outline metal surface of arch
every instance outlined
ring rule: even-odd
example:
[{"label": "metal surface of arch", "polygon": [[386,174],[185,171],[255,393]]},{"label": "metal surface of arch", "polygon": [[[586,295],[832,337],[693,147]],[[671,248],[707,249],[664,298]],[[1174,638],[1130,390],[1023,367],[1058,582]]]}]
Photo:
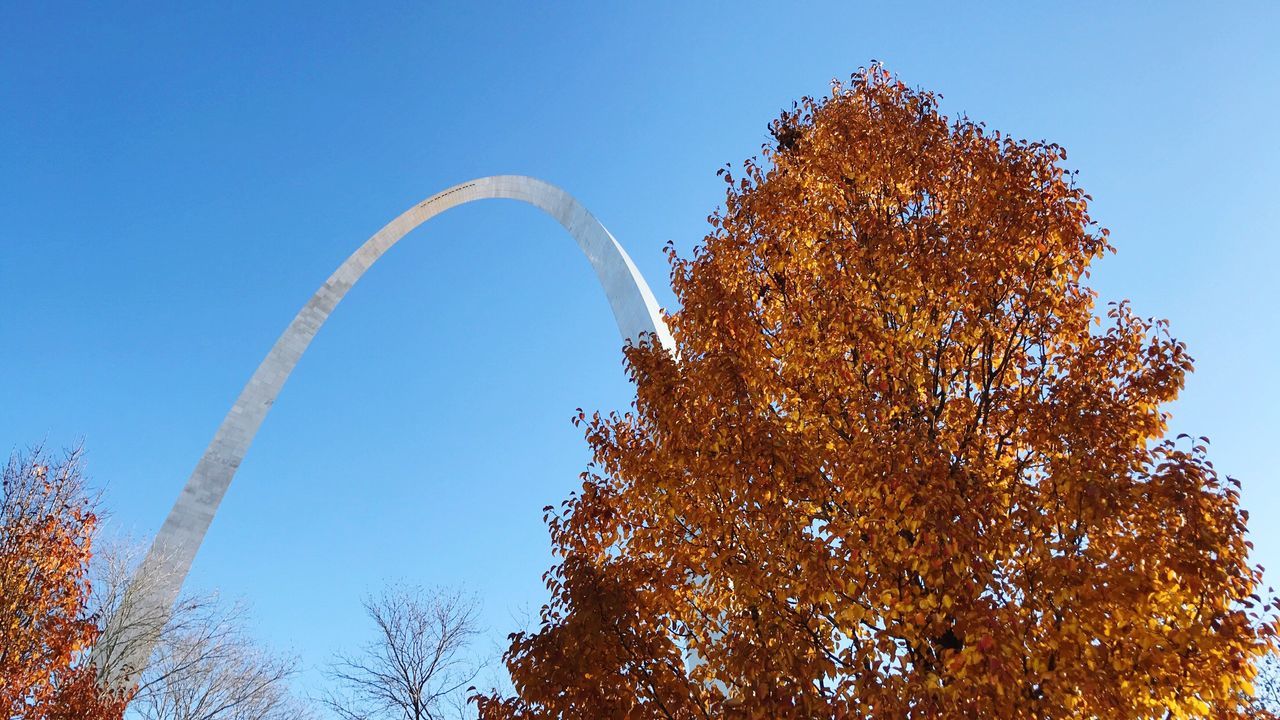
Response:
[{"label": "metal surface of arch", "polygon": [[241,392],[179,495],[125,595],[131,600],[116,613],[103,636],[113,639],[96,660],[102,680],[115,685],[132,682],[148,660],[156,640],[156,629],[138,617],[165,617],[176,599],[214,515],[265,416],[308,345],[346,293],[385,252],[409,232],[445,210],[477,200],[503,198],[527,202],[552,216],[570,233],[589,260],[607,296],[623,340],[638,343],[645,334],[670,351],[675,346],[652,293],[636,266],[615,238],[573,197],[556,186],[527,176],[488,176],[451,187],[414,206],[374,234],[331,275],[284,331]]}]

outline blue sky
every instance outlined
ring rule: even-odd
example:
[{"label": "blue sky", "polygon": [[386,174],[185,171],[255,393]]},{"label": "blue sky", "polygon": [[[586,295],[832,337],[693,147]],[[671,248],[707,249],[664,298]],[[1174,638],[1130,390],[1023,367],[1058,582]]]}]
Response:
[{"label": "blue sky", "polygon": [[[1259,563],[1280,563],[1279,492],[1273,467],[1280,405],[1277,281],[1280,171],[1280,12],[1273,3],[1040,3],[870,3],[471,4],[297,3],[78,5],[5,3],[0,13],[0,444],[86,444],[91,475],[106,491],[111,533],[150,537],[242,385],[284,326],[334,267],[376,229],[416,201],[461,180],[496,173],[534,174],[567,188],[615,232],[668,307],[666,240],[687,253],[706,231],[705,218],[723,199],[716,168],[756,154],[778,110],[877,58],[914,85],[942,92],[945,112],[967,114],[1007,133],[1061,143],[1120,254],[1100,261],[1093,276],[1104,300],[1130,297],[1141,314],[1168,317],[1199,365],[1175,411],[1175,430],[1210,436],[1217,468],[1242,479]],[[569,418],[575,408],[624,408],[630,399],[612,316],[587,264],[554,221],[523,205],[494,201],[453,210],[411,235],[365,277],[312,345],[257,438],[197,560],[193,584],[250,600],[263,636],[314,664],[363,636],[359,596],[389,580],[467,586],[480,595],[495,642],[517,626],[512,616],[539,606],[550,549],[539,511],[574,489],[588,456]]]}]

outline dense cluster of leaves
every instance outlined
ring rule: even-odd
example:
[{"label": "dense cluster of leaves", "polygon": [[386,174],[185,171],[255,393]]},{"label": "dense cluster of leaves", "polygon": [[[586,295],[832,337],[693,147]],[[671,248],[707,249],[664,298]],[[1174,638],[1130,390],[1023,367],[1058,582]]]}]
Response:
[{"label": "dense cluster of leaves", "polygon": [[4,469],[0,513],[0,717],[30,720],[105,720],[122,717],[125,699],[98,687],[94,671],[84,657],[99,631],[86,610],[89,593],[87,576],[92,535],[97,522],[90,500],[85,496],[76,452],[52,466],[40,451],[12,459]]},{"label": "dense cluster of leaves", "polygon": [[1016,140],[940,114],[936,99],[873,67],[821,99],[805,99],[772,125],[775,142],[729,186],[726,205],[693,258],[673,257],[673,286],[683,307],[670,317],[678,357],[648,346],[628,351],[639,394],[632,414],[581,416],[596,460],[581,490],[548,518],[560,562],[547,576],[552,596],[537,632],[515,635],[507,657],[517,696],[477,698],[485,718],[621,718],[1222,717],[1242,710],[1258,656],[1275,642],[1269,609],[1255,594],[1261,570],[1250,565],[1236,481],[1217,475],[1200,440],[1167,438],[1167,413],[1193,362],[1162,321],[1143,320],[1123,302],[1098,311],[1087,281],[1089,263],[1111,249],[1054,144]]}]

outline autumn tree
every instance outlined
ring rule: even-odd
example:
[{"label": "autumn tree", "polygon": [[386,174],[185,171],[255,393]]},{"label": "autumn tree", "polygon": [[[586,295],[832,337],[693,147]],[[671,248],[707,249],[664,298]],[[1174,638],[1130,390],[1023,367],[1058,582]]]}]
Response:
[{"label": "autumn tree", "polygon": [[580,416],[595,458],[580,490],[547,518],[559,562],[547,576],[552,596],[536,632],[515,634],[506,658],[516,695],[478,697],[485,718],[1101,718],[1225,717],[1244,712],[1256,661],[1275,642],[1270,610],[1256,596],[1261,571],[1250,565],[1237,482],[1214,471],[1202,439],[1168,437],[1168,410],[1192,369],[1192,358],[1163,321],[1142,318],[1125,301],[1100,307],[1087,283],[1090,264],[1112,249],[1057,145],[1018,140],[939,112],[937,99],[873,67],[821,99],[804,99],[770,126],[775,140],[729,181],[725,207],[692,257],[671,256],[679,310],[668,317],[677,345],[674,356],[649,345],[627,351],[638,394],[633,413]]},{"label": "autumn tree", "polygon": [[97,627],[86,607],[90,590],[87,573],[96,521],[93,500],[86,493],[78,451],[72,451],[56,462],[40,449],[24,455],[14,455],[5,466],[0,494],[0,717],[32,720],[105,720],[122,717],[125,698],[99,688],[86,655],[97,636]]}]

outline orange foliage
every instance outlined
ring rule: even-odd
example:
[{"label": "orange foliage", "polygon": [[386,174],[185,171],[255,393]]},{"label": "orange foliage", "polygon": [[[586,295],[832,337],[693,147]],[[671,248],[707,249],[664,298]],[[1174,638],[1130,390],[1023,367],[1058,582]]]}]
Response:
[{"label": "orange foliage", "polygon": [[3,473],[3,495],[0,499],[0,716],[36,720],[104,720],[122,717],[124,700],[98,688],[92,668],[85,663],[85,655],[97,635],[97,627],[85,613],[89,589],[86,577],[92,536],[97,520],[83,492],[76,453],[51,468],[39,451],[24,459],[12,458]]},{"label": "orange foliage", "polygon": [[628,351],[639,394],[633,414],[580,417],[596,459],[579,492],[548,518],[560,563],[546,577],[553,596],[537,633],[514,635],[506,658],[517,696],[476,698],[487,718],[1122,718],[1225,717],[1241,711],[1258,656],[1274,643],[1275,626],[1255,593],[1261,571],[1250,565],[1236,482],[1213,471],[1202,440],[1168,438],[1166,406],[1180,391],[1193,362],[1163,321],[1143,320],[1122,302],[1097,314],[1086,268],[1111,248],[1086,211],[1088,199],[1061,165],[1066,153],[1053,144],[1019,141],[940,114],[935,95],[911,89],[874,67],[823,99],[805,99],[771,126],[776,142],[729,184],[725,210],[710,218],[713,230],[690,259],[673,256],[673,285],[683,307],[670,317],[679,360],[649,346]]}]

